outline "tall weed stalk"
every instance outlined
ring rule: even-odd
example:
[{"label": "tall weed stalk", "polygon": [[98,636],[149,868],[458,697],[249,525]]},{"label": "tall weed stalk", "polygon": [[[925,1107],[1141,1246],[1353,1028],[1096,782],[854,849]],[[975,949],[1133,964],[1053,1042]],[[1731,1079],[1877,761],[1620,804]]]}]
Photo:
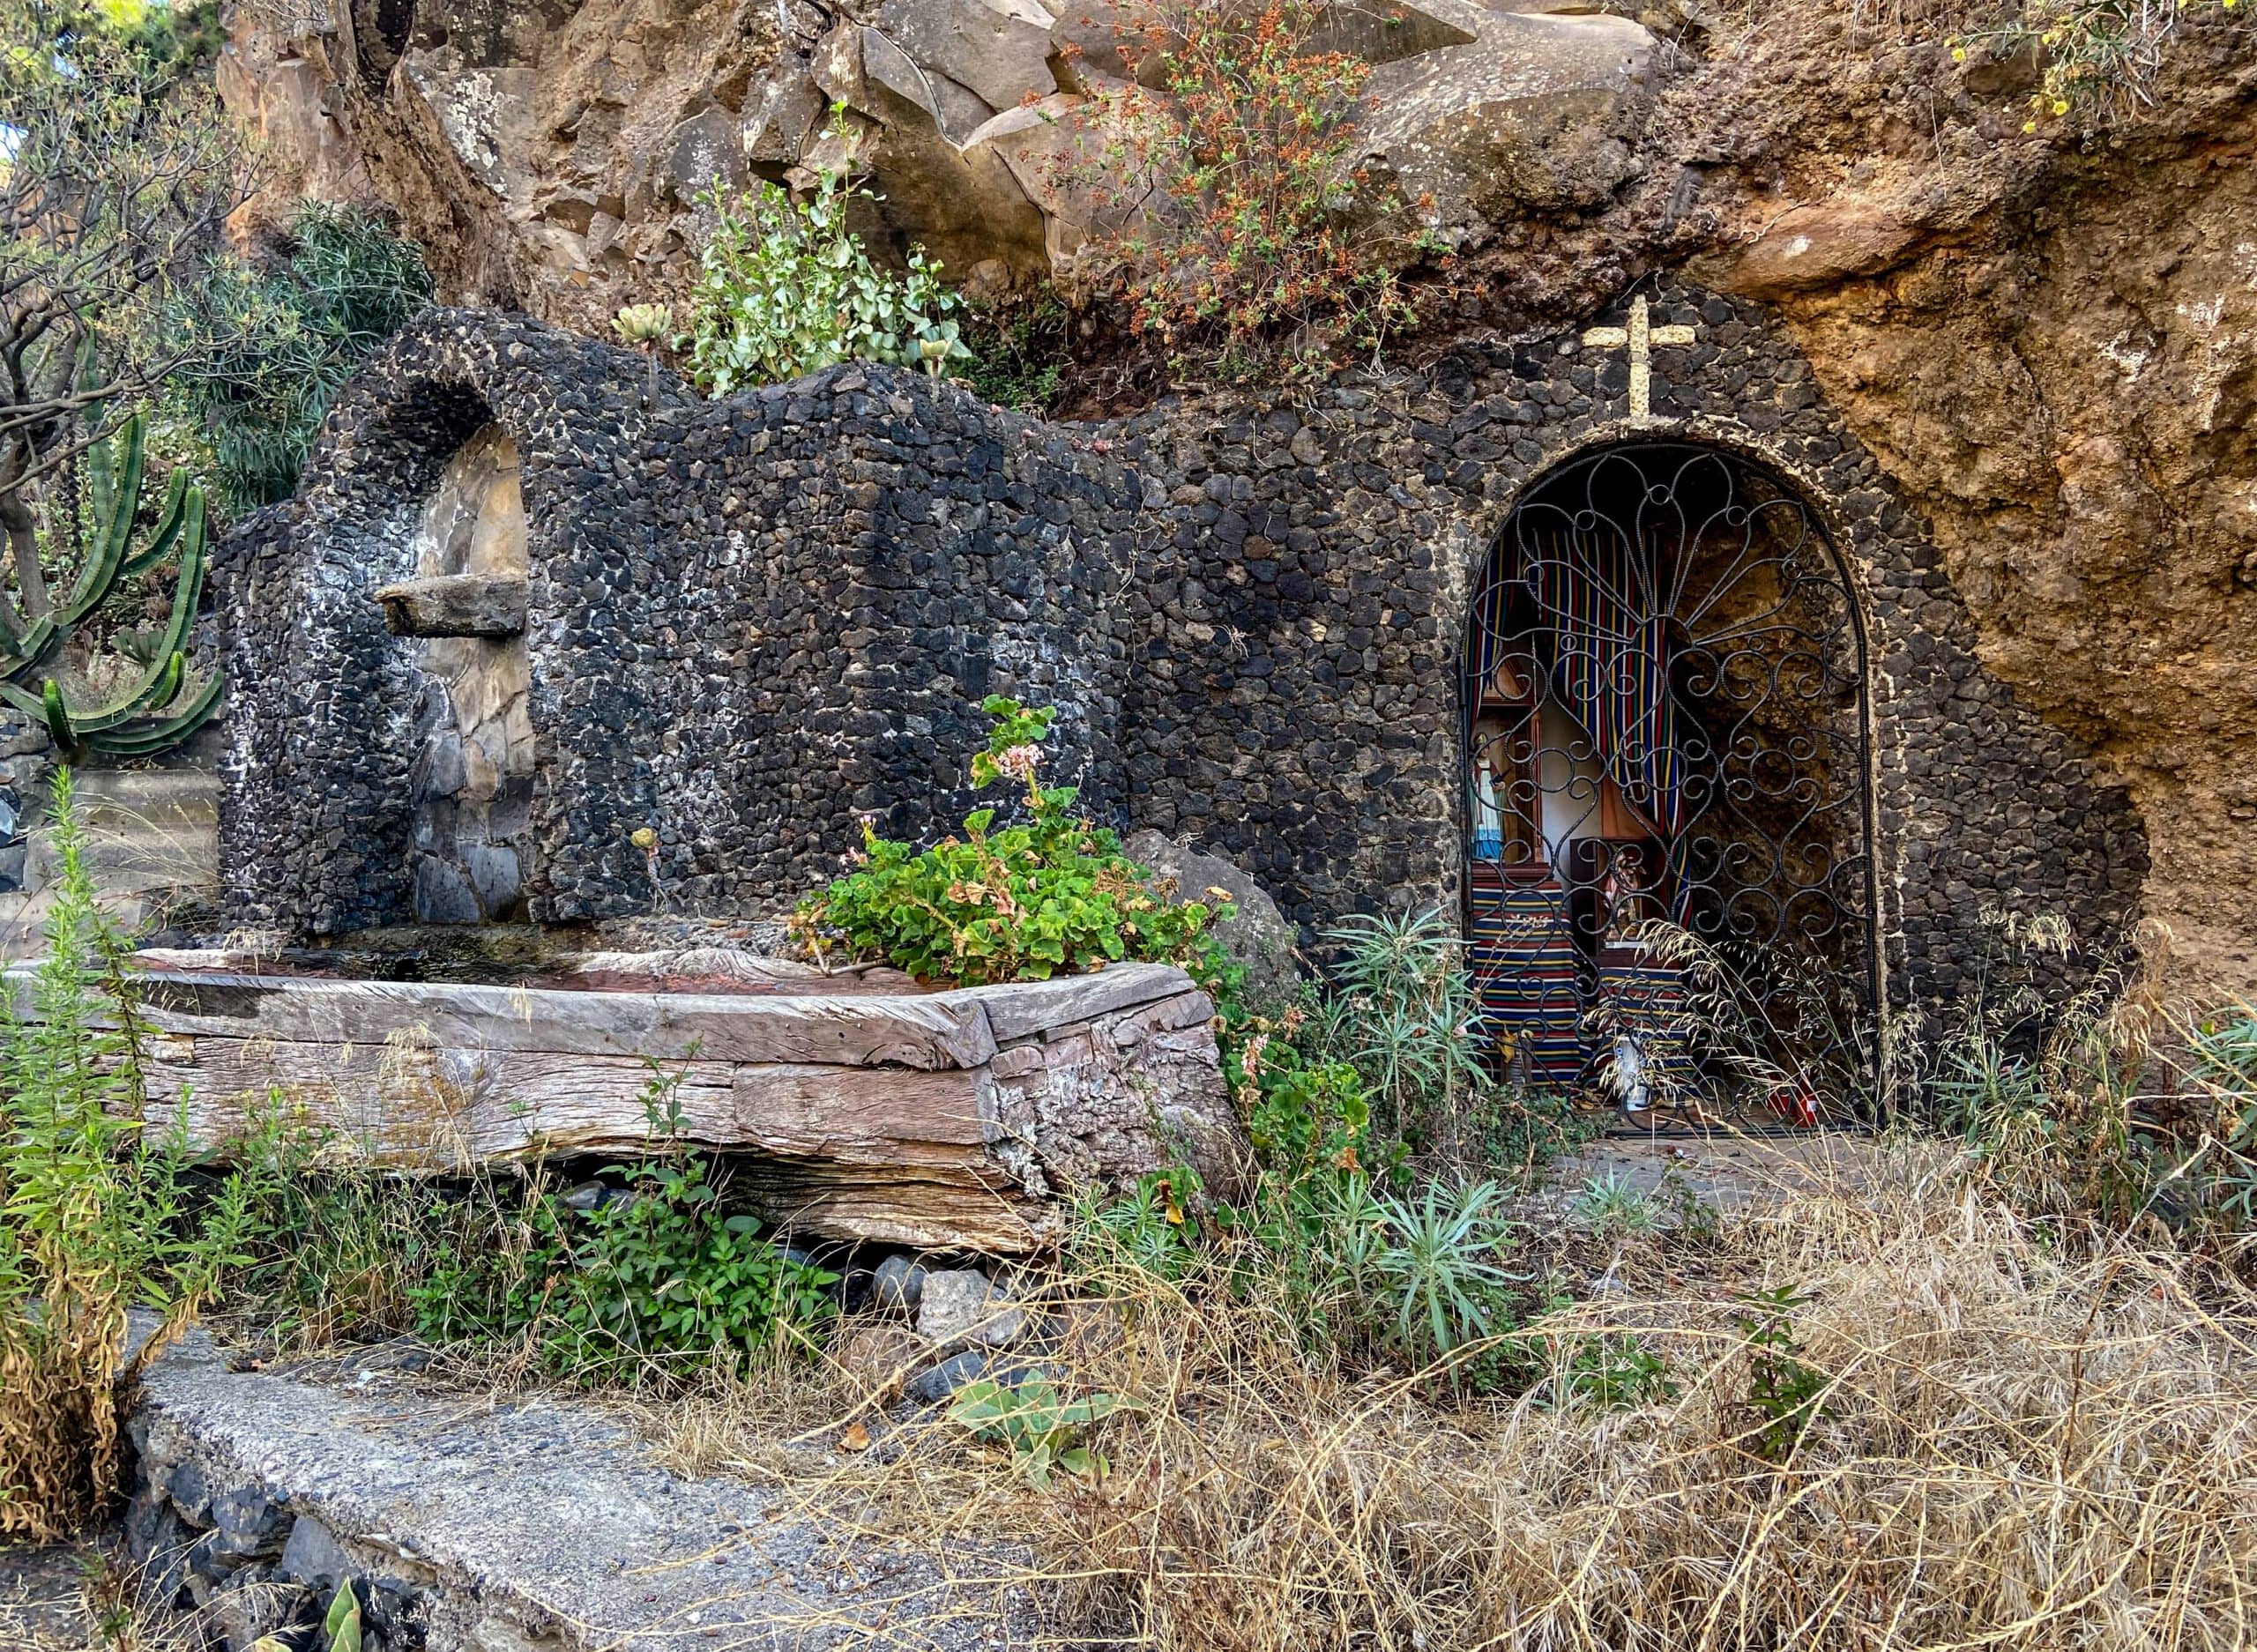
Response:
[{"label": "tall weed stalk", "polygon": [[[48,1537],[69,1530],[98,1511],[115,1485],[121,1395],[146,1358],[189,1321],[241,1248],[250,1217],[242,1182],[229,1177],[190,1220],[182,1157],[172,1143],[148,1141],[141,1125],[144,1095],[124,940],[97,902],[67,769],[53,784],[53,845],[60,863],[45,956],[27,982],[11,979],[11,1023],[0,1062],[0,1533]],[[160,1328],[129,1359],[127,1311],[138,1306],[158,1313]]]}]

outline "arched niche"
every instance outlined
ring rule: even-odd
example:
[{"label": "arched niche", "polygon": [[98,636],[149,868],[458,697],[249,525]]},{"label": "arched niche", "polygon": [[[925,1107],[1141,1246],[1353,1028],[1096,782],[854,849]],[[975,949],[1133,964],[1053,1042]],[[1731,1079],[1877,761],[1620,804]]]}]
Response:
[{"label": "arched niche", "polygon": [[413,522],[413,577],[380,592],[393,634],[402,637],[414,695],[413,745],[409,777],[411,901],[416,922],[446,924],[521,920],[533,867],[532,818],[535,770],[529,655],[524,629],[528,567],[527,531],[517,445],[501,428],[489,422],[473,431],[445,462]]},{"label": "arched niche", "polygon": [[1848,1047],[1870,1068],[1879,1009],[1867,659],[1862,616],[1843,558],[1810,504],[1767,467],[1719,447],[1644,440],[1602,447],[1572,458],[1535,480],[1507,521],[1477,582],[1463,659],[1465,916],[1472,966],[1500,1051],[1531,1081],[1567,1088],[1604,1073],[1629,1036],[1650,1075],[1695,1087],[1695,1023],[1728,1021],[1774,1065],[1790,1095],[1815,1088],[1810,1063]]}]

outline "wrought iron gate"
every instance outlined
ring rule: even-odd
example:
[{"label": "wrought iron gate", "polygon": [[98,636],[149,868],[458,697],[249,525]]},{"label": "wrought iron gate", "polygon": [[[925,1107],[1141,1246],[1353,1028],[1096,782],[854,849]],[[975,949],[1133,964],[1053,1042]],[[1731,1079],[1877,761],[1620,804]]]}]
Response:
[{"label": "wrought iron gate", "polygon": [[1876,1001],[1865,647],[1858,614],[1836,549],[1804,503],[1759,468],[1727,452],[1680,443],[1613,446],[1578,458],[1541,480],[1509,518],[1476,591],[1464,653],[1467,935],[1488,1023],[1531,1079],[1563,1085],[1589,1075],[1626,1031],[1651,1042],[1687,1081],[1697,1057],[1680,1035],[1701,1016],[1687,993],[1726,986],[1735,1012],[1789,1072],[1869,1023]]}]

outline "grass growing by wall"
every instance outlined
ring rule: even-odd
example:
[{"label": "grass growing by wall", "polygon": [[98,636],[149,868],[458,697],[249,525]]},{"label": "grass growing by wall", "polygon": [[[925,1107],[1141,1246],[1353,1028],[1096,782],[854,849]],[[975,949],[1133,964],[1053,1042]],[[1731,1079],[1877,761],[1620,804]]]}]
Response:
[{"label": "grass growing by wall", "polygon": [[[139,1127],[142,1096],[130,1002],[123,975],[124,942],[96,903],[66,769],[55,780],[53,845],[59,864],[46,955],[31,989],[31,1017],[11,1023],[0,1060],[0,1533],[46,1537],[71,1529],[101,1507],[115,1482],[120,1398],[139,1365],[206,1301],[249,1233],[247,1188],[240,1177],[223,1178],[190,1209],[181,1154]],[[127,1313],[136,1307],[154,1311],[160,1328],[129,1357]]]}]

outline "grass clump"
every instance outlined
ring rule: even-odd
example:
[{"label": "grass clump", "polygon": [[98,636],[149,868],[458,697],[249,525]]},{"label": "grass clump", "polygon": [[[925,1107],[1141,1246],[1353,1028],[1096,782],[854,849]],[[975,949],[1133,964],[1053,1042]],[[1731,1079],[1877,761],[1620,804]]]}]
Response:
[{"label": "grass clump", "polygon": [[[0,1057],[0,1534],[51,1537],[79,1527],[107,1503],[116,1481],[120,1399],[138,1366],[208,1302],[250,1234],[249,1187],[231,1175],[192,1201],[183,1154],[143,1133],[141,1073],[123,969],[125,944],[97,905],[66,768],[54,780],[52,844],[59,863],[46,956],[36,971],[28,1019],[12,1020]],[[128,1311],[153,1310],[160,1328],[128,1358]]]}]

